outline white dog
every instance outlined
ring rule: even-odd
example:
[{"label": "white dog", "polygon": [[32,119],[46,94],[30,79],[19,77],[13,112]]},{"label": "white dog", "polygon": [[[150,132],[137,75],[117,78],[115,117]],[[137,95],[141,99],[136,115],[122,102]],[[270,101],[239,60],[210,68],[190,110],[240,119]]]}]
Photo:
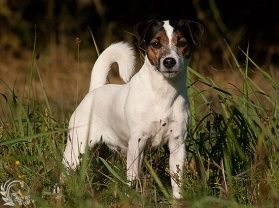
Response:
[{"label": "white dog", "polygon": [[[196,44],[203,31],[201,24],[183,19],[176,21],[150,21],[137,24],[135,30],[139,46],[146,50],[144,63],[139,72],[134,75],[134,69],[135,55],[133,50],[127,43],[121,42],[111,45],[102,53],[94,65],[91,77],[90,89],[71,117],[69,125],[69,135],[64,155],[63,163],[67,168],[76,169],[80,162],[80,157],[85,151],[87,145],[91,148],[101,140],[113,149],[119,149],[127,154],[127,180],[132,181],[139,179],[140,169],[143,158],[144,148],[148,141],[153,147],[168,143],[170,152],[169,167],[171,175],[176,175],[177,180],[171,179],[174,198],[181,198],[179,179],[180,181],[183,171],[183,164],[185,160],[185,139],[187,132],[187,126],[189,118],[189,108],[186,83],[186,69],[192,49]],[[111,65],[114,61],[118,63],[120,76],[127,83],[123,85],[105,84]]]}]

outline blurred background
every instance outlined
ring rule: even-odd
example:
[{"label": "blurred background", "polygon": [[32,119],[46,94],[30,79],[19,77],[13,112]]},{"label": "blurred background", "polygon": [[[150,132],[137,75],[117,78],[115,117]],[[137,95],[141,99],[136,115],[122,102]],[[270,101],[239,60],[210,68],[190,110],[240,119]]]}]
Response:
[{"label": "blurred background", "polygon": [[[97,53],[92,36],[93,34],[100,52],[111,43],[121,40],[133,41],[133,25],[140,21],[155,19],[161,20],[185,18],[198,21],[205,25],[206,29],[202,44],[194,54],[191,63],[192,68],[207,76],[211,77],[216,83],[229,90],[233,85],[237,86],[241,85],[241,79],[227,45],[229,45],[241,65],[245,66],[245,56],[241,50],[249,52],[249,57],[265,70],[275,76],[279,75],[279,19],[277,1],[273,0],[266,1],[262,0],[247,1],[235,0],[231,1],[223,0],[156,0],[152,1],[142,0],[138,1],[80,0],[27,0],[23,1],[15,0],[0,0],[0,93],[8,98],[10,95],[9,88],[13,89],[17,96],[24,98],[30,96],[30,86],[32,85],[31,92],[38,102],[44,99],[43,91],[46,91],[49,100],[55,111],[67,115],[72,111],[88,90],[91,69],[97,57]],[[249,69],[249,76],[259,83],[263,82],[254,69],[252,65]],[[116,71],[110,75],[110,81],[119,82]],[[207,96],[215,97],[209,91]],[[201,89],[208,86],[199,85]]]}]

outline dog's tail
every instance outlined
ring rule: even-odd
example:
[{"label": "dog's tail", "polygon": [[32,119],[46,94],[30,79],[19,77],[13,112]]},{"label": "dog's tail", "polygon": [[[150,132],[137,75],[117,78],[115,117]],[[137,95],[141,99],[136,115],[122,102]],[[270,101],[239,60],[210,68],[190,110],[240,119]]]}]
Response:
[{"label": "dog's tail", "polygon": [[109,46],[108,48],[104,50],[98,58],[93,67],[91,75],[91,80],[90,84],[89,91],[91,91],[97,88],[106,84],[107,77],[109,72],[111,68],[111,65],[116,62],[118,65],[119,70],[119,74],[122,79],[125,83],[129,81],[133,75],[134,73],[135,57],[135,53],[133,49],[128,43],[123,42],[119,42]]}]

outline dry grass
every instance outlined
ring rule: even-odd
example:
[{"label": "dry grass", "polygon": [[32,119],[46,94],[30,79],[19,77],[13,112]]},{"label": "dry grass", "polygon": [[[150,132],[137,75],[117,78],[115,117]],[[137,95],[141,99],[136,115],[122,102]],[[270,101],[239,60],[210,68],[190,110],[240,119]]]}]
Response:
[{"label": "dry grass", "polygon": [[[42,84],[40,82],[37,71],[42,77],[44,87],[46,91],[55,115],[61,118],[67,117],[84,96],[87,92],[91,74],[91,70],[97,57],[97,54],[94,48],[89,49],[80,47],[78,53],[78,46],[74,41],[70,49],[65,46],[55,46],[50,49],[42,50],[37,57],[36,65],[34,75],[32,86],[33,95],[37,101],[44,101]],[[214,57],[207,49],[201,50],[195,53],[191,65],[206,77],[210,77],[214,82],[223,89],[229,92],[237,93],[243,84],[243,77],[236,68],[228,66],[216,69],[215,61],[220,64],[218,57]],[[28,80],[30,76],[30,71],[32,63],[32,51],[24,50],[18,57],[9,52],[0,54],[0,69],[1,79],[10,87],[15,89],[17,95],[23,98],[27,96],[28,90]],[[250,77],[265,91],[269,92],[273,87],[262,77],[260,73],[255,70],[249,72]],[[216,91],[212,90],[208,86],[201,83],[194,84],[201,90],[206,90],[205,95],[213,102],[218,110],[218,100]],[[122,83],[118,76],[117,67],[109,74],[109,81],[112,83]],[[279,80],[279,71],[274,66],[270,65],[267,69],[275,79]],[[0,92],[8,96],[7,88],[4,84],[0,84]]]},{"label": "dry grass", "polygon": [[[82,52],[79,57],[80,61],[79,62],[74,50],[68,51],[62,47],[56,49],[56,56],[52,59],[50,59],[51,52],[47,51],[41,53],[36,63],[37,72],[33,71],[34,75],[32,86],[33,95],[38,101],[42,101],[44,99],[43,94],[43,89],[38,76],[38,72],[39,72],[43,81],[43,85],[49,98],[51,104],[57,112],[68,112],[72,111],[77,101],[80,101],[87,91],[89,84],[91,71],[96,55],[93,50],[90,55],[88,52]],[[0,57],[1,62],[0,67],[1,79],[5,81],[10,87],[15,89],[17,95],[23,98],[27,96],[28,88],[28,83],[32,60],[32,52],[28,51],[24,51],[19,58],[7,55]],[[0,91],[4,94],[8,94],[7,87],[2,84],[0,86]]]}]

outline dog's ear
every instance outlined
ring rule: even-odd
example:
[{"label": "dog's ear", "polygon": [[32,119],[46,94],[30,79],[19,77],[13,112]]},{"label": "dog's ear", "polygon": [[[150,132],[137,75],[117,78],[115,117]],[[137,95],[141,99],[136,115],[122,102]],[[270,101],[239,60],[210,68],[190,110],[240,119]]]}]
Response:
[{"label": "dog's ear", "polygon": [[147,44],[146,36],[148,32],[154,24],[156,24],[157,21],[155,20],[150,20],[148,21],[140,22],[135,25],[134,28],[134,33],[137,41],[137,45],[139,48],[146,49],[148,42]]},{"label": "dog's ear", "polygon": [[186,31],[188,35],[187,35],[189,40],[191,41],[191,45],[195,47],[199,45],[205,32],[205,29],[203,25],[199,23],[194,21],[190,21],[186,19],[182,19],[178,21],[178,26],[184,28],[184,31]]}]

